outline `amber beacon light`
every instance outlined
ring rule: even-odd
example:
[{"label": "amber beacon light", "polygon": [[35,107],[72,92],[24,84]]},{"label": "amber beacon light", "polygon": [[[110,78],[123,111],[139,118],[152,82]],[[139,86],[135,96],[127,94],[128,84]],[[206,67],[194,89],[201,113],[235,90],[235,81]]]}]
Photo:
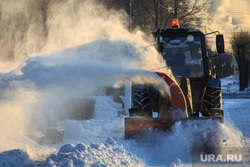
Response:
[{"label": "amber beacon light", "polygon": [[172,28],[179,28],[178,19],[173,19],[172,22]]}]

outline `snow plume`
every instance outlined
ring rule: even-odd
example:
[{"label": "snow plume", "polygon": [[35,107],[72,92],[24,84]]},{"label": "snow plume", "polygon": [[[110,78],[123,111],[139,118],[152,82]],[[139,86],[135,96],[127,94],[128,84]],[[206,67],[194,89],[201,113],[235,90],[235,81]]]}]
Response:
[{"label": "snow plume", "polygon": [[196,150],[202,148],[203,151],[208,151],[208,146],[211,150],[212,147],[218,148],[231,147],[242,147],[241,139],[242,135],[241,132],[227,122],[226,124],[221,124],[217,121],[213,120],[192,120],[185,122],[176,122],[171,131],[165,132],[154,131],[149,129],[147,132],[141,134],[136,139],[141,142],[135,142],[134,140],[122,142],[125,148],[130,152],[136,155],[144,161],[147,165],[152,166],[192,166],[192,149]]},{"label": "snow plume", "polygon": [[[55,51],[74,47],[86,43],[92,42],[96,40],[124,40],[132,44],[137,48],[150,44],[144,41],[151,35],[145,35],[140,31],[129,33],[127,29],[128,25],[127,24],[128,17],[124,11],[107,10],[99,1],[91,0],[66,0],[62,1],[58,0],[54,1],[44,0],[35,1],[31,0],[21,0],[17,2],[13,0],[4,0],[0,2],[0,22],[1,28],[0,33],[2,38],[0,40],[0,47],[2,51],[0,57],[3,60],[15,60],[15,62],[19,62],[23,60],[28,56],[39,54],[50,53]],[[7,66],[12,66],[7,70],[10,70],[17,66],[17,64],[13,65],[4,61],[2,63],[5,68],[4,70],[1,65],[2,71],[6,71]]]},{"label": "snow plume", "polygon": [[[37,144],[27,138],[24,134],[34,131],[43,131],[46,126],[55,126],[57,119],[64,119],[63,114],[78,107],[74,105],[80,101],[85,102],[90,96],[103,95],[103,87],[111,87],[119,81],[139,75],[143,74],[148,69],[154,69],[165,65],[158,56],[154,47],[142,48],[143,47],[152,44],[152,42],[147,42],[148,37],[140,31],[128,32],[126,22],[127,18],[123,11],[118,11],[108,10],[103,6],[93,1],[70,0],[60,1],[42,1],[22,0],[20,1],[1,1],[1,24],[7,26],[0,30],[4,37],[0,44],[4,51],[2,58],[7,59],[14,58],[16,61],[23,60],[25,56],[30,56],[20,65],[15,70],[5,69],[2,70],[1,79],[0,86],[1,92],[0,101],[1,105],[0,118],[3,131],[0,140],[0,151],[18,148],[27,150],[31,157],[35,157],[37,150],[41,150]],[[49,149],[43,152],[54,152]],[[40,55],[33,56],[38,53]]]},{"label": "snow plume", "polygon": [[[212,19],[210,20],[212,21],[206,21],[204,20],[206,26],[206,30],[208,33],[212,31],[220,31],[220,33],[224,34],[225,42],[225,49],[230,50],[231,50],[230,41],[230,37],[231,39],[232,32],[242,30],[248,30],[250,27],[250,15],[249,11],[250,5],[250,1],[248,0],[215,0],[211,5],[211,10],[208,10],[208,14],[210,14]],[[215,42],[215,38],[211,39],[211,43]]]},{"label": "snow plume", "polygon": [[[149,130],[145,133],[139,136],[138,140],[142,142],[135,143],[131,142],[125,142],[125,146],[128,150],[144,160],[145,163],[151,166],[157,165],[164,166],[180,166],[183,164],[188,164],[192,162],[192,157],[191,155],[192,151],[192,147],[204,147],[207,145],[214,147],[219,146],[216,139],[219,132],[216,128],[218,125],[217,123],[211,120],[203,121],[205,120],[194,120],[192,121],[180,122],[176,122],[174,126],[172,127],[171,131],[163,132]],[[132,143],[133,147],[130,146]],[[139,156],[142,155],[143,157]]]}]

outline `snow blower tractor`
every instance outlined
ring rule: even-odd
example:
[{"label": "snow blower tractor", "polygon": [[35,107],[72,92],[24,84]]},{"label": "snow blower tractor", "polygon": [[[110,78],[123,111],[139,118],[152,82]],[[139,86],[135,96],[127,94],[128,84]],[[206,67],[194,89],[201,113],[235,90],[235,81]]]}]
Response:
[{"label": "snow blower tractor", "polygon": [[[222,97],[220,80],[214,76],[210,58],[207,56],[205,35],[197,29],[191,28],[180,28],[178,24],[178,20],[174,18],[171,28],[161,29],[157,28],[152,32],[157,42],[157,47],[158,51],[162,56],[166,63],[166,68],[171,69],[174,78],[162,72],[153,72],[159,78],[164,81],[170,92],[169,98],[162,96],[160,91],[150,84],[131,84],[129,116],[125,118],[125,139],[137,139],[137,137],[141,138],[142,134],[149,129],[155,131],[170,131],[174,124],[179,121],[183,124],[190,122],[200,122],[196,124],[203,124],[204,121],[211,120],[219,123],[223,122]],[[223,35],[216,31],[216,43],[218,55],[224,52],[224,40]]]}]

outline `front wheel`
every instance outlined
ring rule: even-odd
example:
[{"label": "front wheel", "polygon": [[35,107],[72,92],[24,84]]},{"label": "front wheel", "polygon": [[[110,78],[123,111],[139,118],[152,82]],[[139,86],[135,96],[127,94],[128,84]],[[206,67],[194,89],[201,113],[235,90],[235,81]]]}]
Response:
[{"label": "front wheel", "polygon": [[219,117],[223,117],[222,103],[222,99],[221,88],[219,87],[207,87],[205,93],[203,101],[203,108],[202,115],[204,116]]},{"label": "front wheel", "polygon": [[152,106],[149,95],[147,88],[148,87],[146,87],[142,85],[137,85],[134,87],[133,96],[133,101],[132,99],[133,107],[128,111],[130,112],[130,116],[143,116],[152,117]]}]

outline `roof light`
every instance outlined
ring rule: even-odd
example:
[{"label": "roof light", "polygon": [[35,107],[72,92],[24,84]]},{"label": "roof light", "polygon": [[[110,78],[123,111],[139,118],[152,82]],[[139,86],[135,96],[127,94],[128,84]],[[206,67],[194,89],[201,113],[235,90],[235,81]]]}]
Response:
[{"label": "roof light", "polygon": [[194,40],[194,36],[192,35],[188,35],[187,38],[188,43],[189,42],[193,42]]},{"label": "roof light", "polygon": [[179,28],[178,19],[173,19],[172,22],[172,28]]}]

